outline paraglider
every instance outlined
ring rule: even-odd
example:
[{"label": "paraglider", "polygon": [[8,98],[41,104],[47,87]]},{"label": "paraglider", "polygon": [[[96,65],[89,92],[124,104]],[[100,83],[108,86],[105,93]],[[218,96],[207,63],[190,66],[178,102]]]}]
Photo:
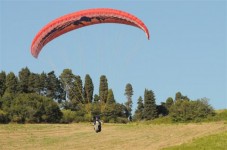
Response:
[{"label": "paraglider", "polygon": [[113,23],[124,24],[134,26],[141,29],[145,32],[148,39],[149,39],[149,32],[145,24],[139,19],[133,15],[123,11],[114,9],[106,8],[98,8],[94,9],[89,9],[80,11],[65,15],[54,20],[49,23],[40,30],[35,37],[32,42],[31,49],[31,54],[36,58],[37,58],[40,52],[45,45],[52,40],[63,34],[73,30],[76,29],[87,26],[96,24],[105,23]]},{"label": "paraglider", "polygon": [[95,118],[94,116],[94,121],[93,126],[94,124],[94,129],[96,133],[101,132],[101,125],[100,116],[96,116]]}]

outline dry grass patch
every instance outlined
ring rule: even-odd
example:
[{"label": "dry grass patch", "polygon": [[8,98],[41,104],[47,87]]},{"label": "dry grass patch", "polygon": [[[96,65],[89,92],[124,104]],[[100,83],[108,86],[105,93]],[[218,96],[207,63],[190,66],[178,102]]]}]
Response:
[{"label": "dry grass patch", "polygon": [[14,124],[4,125],[0,125],[0,148],[5,150],[10,149],[49,149],[59,150],[62,149],[74,149],[83,150],[96,149],[100,150],[105,149],[127,149],[134,150],[143,149],[143,150],[150,149],[148,150],[159,149],[165,147],[182,144],[182,143],[189,142],[196,138],[216,133],[227,131],[227,125],[222,122],[217,122],[215,123],[187,124],[150,125],[138,124],[104,124],[103,129],[101,133],[94,133],[92,125],[87,123],[71,124],[28,124],[22,125]]}]

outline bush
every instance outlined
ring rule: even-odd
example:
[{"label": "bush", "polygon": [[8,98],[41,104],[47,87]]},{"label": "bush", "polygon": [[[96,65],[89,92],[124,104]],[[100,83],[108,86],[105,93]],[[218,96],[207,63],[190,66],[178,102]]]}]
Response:
[{"label": "bush", "polygon": [[7,113],[2,110],[0,110],[0,123],[8,123],[9,121],[9,117],[8,119]]},{"label": "bush", "polygon": [[223,120],[227,121],[227,109],[223,110],[219,113],[215,114],[217,115],[215,116],[221,120]]},{"label": "bush", "polygon": [[75,120],[76,116],[76,112],[75,111],[67,110],[62,110],[63,116],[61,120],[61,123],[71,123]]},{"label": "bush", "polygon": [[124,124],[128,123],[128,119],[126,118],[121,117],[117,117],[116,120],[117,123],[123,123]]},{"label": "bush", "polygon": [[20,94],[16,96],[12,99],[10,99],[10,102],[6,101],[3,101],[2,107],[4,112],[5,111],[9,114],[9,118],[12,122],[23,123],[27,122],[32,123],[39,123],[44,122],[51,123],[55,123],[59,122],[62,116],[62,113],[59,108],[56,102],[49,98],[35,94],[36,93],[31,93],[29,94]]},{"label": "bush", "polygon": [[173,121],[176,122],[199,122],[208,117],[214,115],[214,111],[213,109],[208,103],[207,99],[200,99],[202,100],[190,101],[182,100],[178,100],[171,106],[170,111],[170,115]]},{"label": "bush", "polygon": [[215,115],[211,116],[210,116],[204,121],[209,121],[207,122],[214,121],[227,121],[227,109],[223,109],[225,110],[220,110],[215,113]]}]

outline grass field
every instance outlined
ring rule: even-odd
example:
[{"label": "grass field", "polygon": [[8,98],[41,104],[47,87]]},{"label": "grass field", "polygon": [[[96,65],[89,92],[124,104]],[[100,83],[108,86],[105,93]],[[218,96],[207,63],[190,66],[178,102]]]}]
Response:
[{"label": "grass field", "polygon": [[146,150],[160,149],[176,145],[180,145],[184,143],[188,143],[192,142],[198,138],[206,136],[210,136],[215,138],[215,134],[219,134],[219,133],[225,137],[227,130],[227,124],[224,122],[215,122],[211,123],[189,124],[166,124],[158,125],[132,124],[104,124],[103,129],[101,133],[94,133],[92,125],[88,123],[68,124],[16,124],[0,125],[0,149],[4,150],[13,149],[38,149],[47,150],[52,149],[56,150],[65,149],[70,149],[83,150],[96,149],[100,150],[105,149],[124,149],[137,150],[141,149]]},{"label": "grass field", "polygon": [[227,131],[225,132],[224,132],[216,134],[203,137],[196,139],[189,143],[182,144],[178,146],[175,146],[164,149],[165,150],[205,150],[203,149],[210,150],[226,150],[227,148]]}]

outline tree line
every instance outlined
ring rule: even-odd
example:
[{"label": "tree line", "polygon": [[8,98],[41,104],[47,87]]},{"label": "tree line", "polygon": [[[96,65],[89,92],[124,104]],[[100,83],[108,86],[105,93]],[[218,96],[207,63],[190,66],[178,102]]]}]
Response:
[{"label": "tree line", "polygon": [[11,72],[7,74],[4,71],[0,72],[0,123],[16,122],[19,123],[65,123],[87,121],[92,121],[93,116],[100,115],[102,120],[105,122],[120,123],[126,123],[133,118],[133,120],[150,120],[164,116],[170,116],[173,121],[181,121],[183,122],[193,120],[199,120],[215,113],[212,108],[208,103],[206,99],[203,99],[194,101],[190,100],[187,96],[183,96],[180,92],[176,93],[175,101],[170,96],[166,101],[161,103],[161,105],[157,105],[155,95],[152,90],[145,89],[144,93],[144,97],[141,96],[138,98],[137,107],[133,116],[132,111],[132,106],[133,102],[132,98],[133,94],[133,88],[130,83],[126,84],[124,94],[126,98],[125,103],[118,103],[115,99],[113,89],[108,87],[108,81],[105,75],[100,75],[99,89],[98,93],[94,94],[94,85],[92,79],[89,74],[85,75],[84,83],[79,75],[74,75],[71,69],[64,69],[58,78],[53,70],[48,73],[42,72],[41,74],[32,72],[26,67],[19,71],[18,76]]},{"label": "tree line", "polygon": [[153,91],[145,89],[144,95],[144,99],[140,96],[137,102],[137,108],[134,115],[134,119],[139,121],[144,120],[151,120],[165,116],[171,117],[170,118],[172,122],[200,122],[207,118],[212,117],[215,115],[215,111],[209,103],[207,98],[203,98],[195,100],[190,100],[187,96],[183,96],[181,92],[176,92],[174,100],[172,97],[168,97],[165,102],[161,102],[161,105],[156,105],[155,100],[155,96]]}]

